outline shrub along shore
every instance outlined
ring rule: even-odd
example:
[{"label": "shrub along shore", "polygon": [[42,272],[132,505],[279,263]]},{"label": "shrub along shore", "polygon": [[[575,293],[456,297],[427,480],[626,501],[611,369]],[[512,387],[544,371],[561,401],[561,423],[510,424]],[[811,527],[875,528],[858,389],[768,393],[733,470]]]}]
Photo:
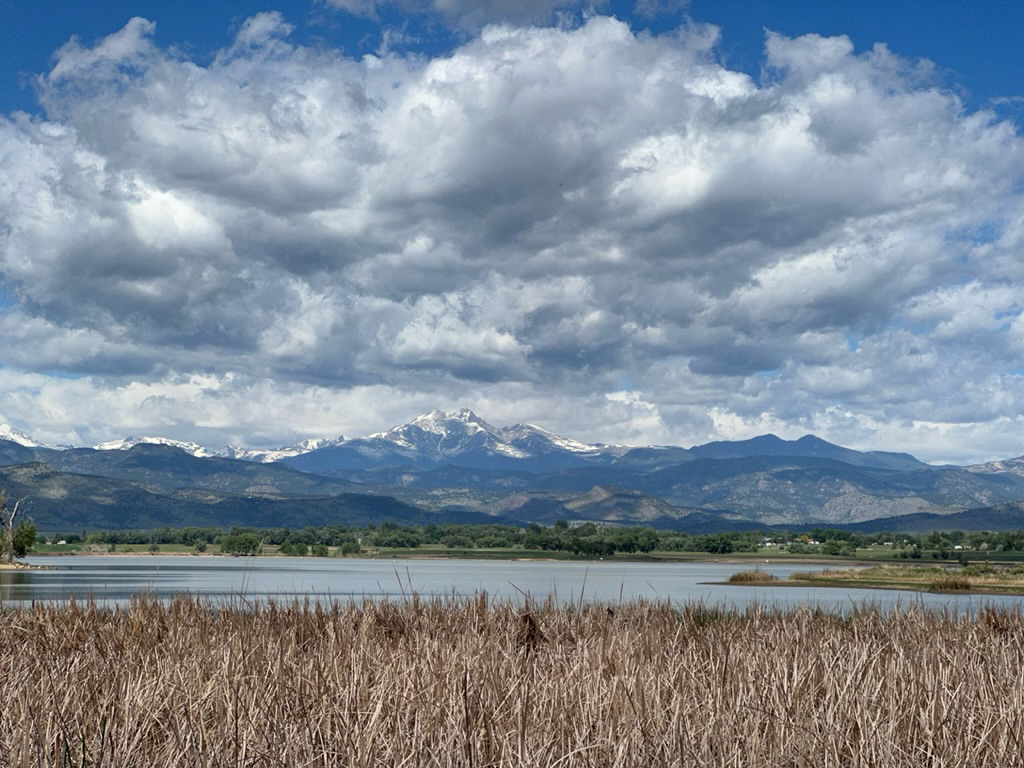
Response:
[{"label": "shrub along shore", "polygon": [[391,522],[359,527],[332,525],[294,530],[286,527],[263,529],[234,527],[230,529],[192,527],[40,534],[33,554],[157,553],[233,554],[238,555],[277,554],[295,556],[436,556],[490,558],[544,557],[564,559],[632,558],[687,559],[693,556],[728,556],[795,559],[888,560],[937,563],[957,562],[963,566],[983,560],[1024,561],[1024,529],[1013,532],[938,532],[922,535],[891,533],[861,533],[817,527],[806,533],[756,530],[698,534],[623,525],[586,523],[574,524],[558,519],[553,525],[459,524],[401,525]]},{"label": "shrub along shore", "polygon": [[123,608],[48,604],[0,611],[0,753],[5,764],[24,766],[377,766],[848,766],[1019,765],[1024,727],[1024,621],[1020,612],[982,608],[975,617],[914,610],[890,613],[864,606],[844,618],[805,609],[728,611],[699,604],[584,604],[568,607],[495,603],[480,595],[470,600],[410,598],[399,603],[214,605],[184,596],[166,604],[142,598]]}]

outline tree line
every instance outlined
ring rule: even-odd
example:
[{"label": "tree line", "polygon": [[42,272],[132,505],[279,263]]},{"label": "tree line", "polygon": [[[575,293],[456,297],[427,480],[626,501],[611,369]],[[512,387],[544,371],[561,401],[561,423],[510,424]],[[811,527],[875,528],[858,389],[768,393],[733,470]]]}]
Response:
[{"label": "tree line", "polygon": [[966,552],[1024,552],[1024,529],[1013,532],[973,532],[951,531],[916,535],[897,533],[863,533],[819,527],[806,531],[783,532],[762,530],[693,534],[634,526],[604,525],[590,522],[578,524],[560,520],[549,526],[534,523],[523,527],[495,524],[444,524],[406,525],[390,522],[360,527],[340,525],[271,528],[235,527],[228,530],[214,527],[161,528],[133,531],[108,531],[54,536],[67,542],[116,547],[120,545],[184,545],[203,552],[212,545],[229,554],[256,554],[269,546],[284,554],[326,556],[333,553],[350,554],[379,549],[414,549],[424,546],[440,546],[452,550],[515,549],[559,552],[591,557],[610,556],[617,553],[682,552],[721,554],[762,551],[765,547],[792,554],[854,556],[858,549],[882,546],[891,548],[896,557],[954,559]]}]

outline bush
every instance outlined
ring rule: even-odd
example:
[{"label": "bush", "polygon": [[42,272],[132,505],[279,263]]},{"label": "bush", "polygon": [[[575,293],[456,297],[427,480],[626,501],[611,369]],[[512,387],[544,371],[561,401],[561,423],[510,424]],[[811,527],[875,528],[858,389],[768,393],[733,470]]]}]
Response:
[{"label": "bush", "polygon": [[958,592],[969,591],[972,587],[971,582],[967,578],[960,576],[950,576],[932,581],[929,585],[929,591],[934,592]]},{"label": "bush", "polygon": [[304,556],[308,554],[308,547],[306,543],[294,540],[290,540],[280,544],[279,551],[281,554],[295,556]]},{"label": "bush", "polygon": [[15,527],[13,533],[13,550],[15,557],[21,558],[25,556],[33,547],[36,542],[37,534],[36,528],[34,524],[28,521],[21,521]]},{"label": "bush", "polygon": [[255,555],[259,554],[262,548],[260,538],[254,533],[246,533],[228,534],[220,537],[220,544],[221,552],[225,554],[242,555]]},{"label": "bush", "polygon": [[732,574],[729,578],[729,583],[750,584],[760,584],[769,583],[777,580],[776,576],[770,573],[759,570],[754,570],[750,571],[743,571]]}]

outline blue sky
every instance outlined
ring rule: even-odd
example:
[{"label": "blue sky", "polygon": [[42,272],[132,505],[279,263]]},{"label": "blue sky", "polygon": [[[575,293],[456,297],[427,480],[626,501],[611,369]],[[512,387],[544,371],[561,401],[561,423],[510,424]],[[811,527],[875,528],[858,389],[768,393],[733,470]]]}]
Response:
[{"label": "blue sky", "polygon": [[[934,62],[950,85],[963,88],[968,105],[983,106],[996,99],[1024,98],[1020,74],[1024,66],[1024,52],[1019,42],[1019,30],[1024,29],[1024,6],[1011,0],[975,3],[958,0],[871,2],[852,3],[835,0],[748,1],[738,0],[695,0],[687,5],[665,3],[662,14],[637,14],[635,3],[617,1],[595,5],[595,10],[629,20],[633,28],[663,32],[675,26],[683,15],[720,26],[724,40],[718,53],[728,65],[756,75],[761,67],[765,28],[793,37],[809,33],[850,36],[859,51],[881,42],[905,56],[928,59]],[[259,11],[280,10],[297,28],[296,40],[340,47],[353,56],[378,49],[384,29],[410,27],[424,30],[421,39],[408,48],[433,53],[448,49],[466,35],[446,27],[435,14],[407,14],[398,7],[381,7],[375,20],[347,14],[322,2],[301,1],[261,4],[240,0],[188,5],[167,0],[111,0],[101,3],[80,3],[51,0],[0,0],[0,106],[5,111],[39,109],[28,80],[48,69],[53,53],[74,35],[88,42],[109,34],[137,15],[157,22],[156,40],[163,45],[181,46],[199,61],[207,60],[229,41],[245,19]]]},{"label": "blue sky", "polygon": [[588,4],[550,0],[322,0],[271,4],[138,2],[70,3],[0,0],[0,420],[50,443],[90,444],[134,433],[269,448],[307,437],[353,436],[387,428],[436,407],[470,406],[495,423],[530,421],[581,440],[685,445],[772,432],[791,438],[810,432],[851,447],[908,450],[928,460],[969,462],[1024,454],[1022,274],[1024,145],[1021,138],[1024,7],[1017,3],[674,2],[669,0]]}]

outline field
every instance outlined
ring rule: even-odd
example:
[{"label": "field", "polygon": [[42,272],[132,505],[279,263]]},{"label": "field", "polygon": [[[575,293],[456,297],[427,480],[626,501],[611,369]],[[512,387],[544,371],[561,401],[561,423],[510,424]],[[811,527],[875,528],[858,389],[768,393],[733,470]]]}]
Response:
[{"label": "field", "polygon": [[104,610],[85,604],[0,610],[0,763],[15,766],[813,766],[1020,766],[1024,731],[1024,621],[1020,613],[983,609],[977,617],[912,612],[889,615],[865,606],[844,618],[806,610],[729,612],[704,605],[653,604],[552,606],[496,604],[481,596],[469,601],[411,599],[398,603],[211,606],[185,597],[165,605],[142,597],[124,609]]}]

